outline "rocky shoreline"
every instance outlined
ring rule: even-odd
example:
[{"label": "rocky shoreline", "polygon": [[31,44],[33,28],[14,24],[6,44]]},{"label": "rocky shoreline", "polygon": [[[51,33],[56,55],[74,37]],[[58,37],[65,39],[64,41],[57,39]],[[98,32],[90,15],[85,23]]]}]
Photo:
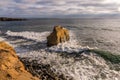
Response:
[{"label": "rocky shoreline", "polygon": [[12,18],[4,17],[0,17],[0,21],[21,21],[26,20],[28,19],[20,18]]},{"label": "rocky shoreline", "polygon": [[[11,59],[15,61],[16,61],[19,59],[20,64],[23,66],[22,69],[22,71],[20,70],[18,62],[17,63],[17,65],[13,65],[15,64],[13,63],[10,64],[18,67],[16,68],[17,67],[10,67],[10,69],[12,68],[13,70],[14,71],[7,70],[9,69],[9,65],[5,65],[8,66],[8,69],[4,70],[2,69],[6,69],[2,66],[1,65],[0,72],[0,76],[4,76],[1,78],[4,80],[21,80],[21,78],[27,80],[76,80],[69,76],[70,77],[66,76],[65,77],[65,73],[60,73],[58,72],[60,71],[56,72],[56,69],[52,69],[53,65],[59,65],[57,64],[62,62],[56,62],[56,63],[52,61],[49,61],[52,63],[44,63],[44,60],[50,59],[48,58],[51,57],[55,54],[53,52],[53,54],[42,57],[39,56],[41,60],[42,58],[44,59],[43,62],[39,63],[39,61],[42,61],[38,59],[38,60],[33,58],[33,56],[31,56],[31,57],[27,55],[22,57],[23,56],[16,57],[17,60],[14,60],[12,57]],[[118,64],[113,65],[115,62],[116,64],[116,58],[113,54],[111,58],[111,53],[95,50],[84,50],[78,53],[72,52],[74,53],[60,53],[55,55],[57,55],[55,60],[60,59],[57,57],[61,57],[61,59],[66,61],[68,57],[68,60],[72,58],[73,58],[75,62],[74,63],[81,61],[86,61],[87,59],[88,63],[90,60],[90,64],[86,64],[88,65],[93,64],[99,66],[99,67],[94,67],[99,70],[99,68],[104,66],[111,68],[111,70],[115,70],[116,72],[120,70],[119,63],[119,58],[117,61]],[[3,48],[0,47],[0,53],[1,55],[7,53],[9,54],[10,53],[9,50],[9,44],[7,44],[3,42],[3,45],[1,42],[0,45],[2,44],[2,46]],[[101,63],[100,64],[96,63],[96,60],[95,60],[91,58],[97,57],[95,58],[99,57],[98,58],[100,57],[95,55],[98,54],[105,59],[106,59],[105,64],[102,66]],[[5,57],[9,56],[7,55],[5,55],[1,61],[0,59],[0,63],[1,63],[5,60],[7,61],[2,64],[6,63],[9,63],[9,61],[11,62],[9,59],[8,61]],[[106,62],[108,60],[109,61],[111,62],[112,61],[108,59],[112,59],[113,64],[111,64],[108,62]],[[10,50],[12,53],[12,49],[14,53],[14,49],[10,46]],[[107,76],[105,73],[104,76],[102,79],[107,78]],[[16,75],[13,75],[13,73],[18,74],[20,74],[20,77]],[[117,77],[120,76],[116,73],[112,73],[114,72],[111,73],[117,75]],[[115,57],[115,61],[113,61],[112,57]],[[5,48],[7,49],[3,50],[5,46]],[[13,55],[16,56],[16,53]],[[95,54],[93,57],[92,54]],[[68,61],[68,63],[71,63],[71,62]],[[29,76],[24,76],[24,75],[28,75]],[[113,68],[118,67],[115,69]],[[110,75],[109,71],[108,74]],[[99,74],[103,75],[102,73]],[[35,55],[34,52],[33,55]],[[101,58],[102,59],[101,57],[100,61],[101,62]],[[64,63],[61,64],[64,65]],[[73,65],[75,65],[75,64],[71,64]],[[107,55],[105,54],[109,54]],[[70,65],[72,65],[70,64],[68,64]],[[83,66],[82,64],[81,66]],[[89,71],[88,69],[87,71]],[[11,71],[12,73],[10,73]],[[110,54],[110,57],[109,55]],[[65,63],[66,65],[66,62]],[[108,65],[110,66],[107,66]],[[35,76],[37,77],[34,77]]]},{"label": "rocky shoreline", "polygon": [[[37,46],[42,44],[38,44],[31,48],[29,49],[32,51],[23,52],[17,56],[15,51],[14,48],[5,42],[0,42],[0,57],[0,65],[1,63],[0,70],[0,75],[2,80],[23,80],[21,79],[28,80],[92,80],[99,80],[97,79],[104,80],[118,80],[120,77],[120,55],[116,55],[110,52],[91,48],[82,48],[82,46],[78,53],[78,51],[76,52],[77,51],[72,52],[60,51],[49,50],[47,46],[47,49],[41,49]],[[64,31],[58,32],[54,30],[56,34],[55,34],[51,36],[54,38],[55,42],[63,43],[67,38],[67,36],[62,36],[64,35],[59,33],[64,33]],[[19,39],[23,39],[25,37],[14,36],[15,38],[12,37],[12,40],[16,38],[19,40]],[[10,42],[8,38],[9,36],[5,38],[8,39],[7,42]],[[29,46],[30,48],[30,45],[27,44],[27,48]],[[47,41],[51,41],[52,38],[49,38],[51,39]],[[2,37],[0,40],[4,41],[3,40]],[[35,43],[35,41],[30,42],[33,43]],[[37,49],[35,51],[35,47],[39,49]],[[64,28],[58,27],[59,28],[63,29]],[[24,43],[26,43],[27,39]],[[58,36],[57,34],[59,34],[59,36]],[[18,43],[22,44],[19,42],[18,42]],[[45,42],[44,46],[46,44]],[[33,50],[30,49],[34,48],[33,49]]]},{"label": "rocky shoreline", "polygon": [[[32,73],[33,76],[37,76],[39,79],[44,80],[67,80],[66,76],[64,76],[64,74],[55,73],[55,71],[50,68],[53,67],[49,64],[44,64],[40,63],[42,64],[36,63],[39,61],[35,60],[29,61],[29,59],[25,58],[20,58],[20,59],[24,64],[24,65],[29,72]],[[39,71],[38,72],[38,70],[39,70]],[[71,80],[72,80],[72,79],[71,78]]]},{"label": "rocky shoreline", "polygon": [[4,41],[0,41],[0,65],[1,63],[0,68],[0,76],[3,76],[1,77],[0,78],[3,80],[23,80],[21,79],[28,80],[67,80],[63,74],[60,75],[55,73],[54,70],[51,69],[51,65],[49,64],[38,64],[36,60],[34,60],[30,61],[27,57],[25,58],[19,57],[17,56],[15,51],[13,47],[8,43]]},{"label": "rocky shoreline", "polygon": [[40,80],[38,78],[34,76],[26,70],[25,69],[24,65],[23,64],[18,58],[18,56],[17,56],[15,51],[14,48],[7,43],[3,41],[0,41],[0,80]]}]

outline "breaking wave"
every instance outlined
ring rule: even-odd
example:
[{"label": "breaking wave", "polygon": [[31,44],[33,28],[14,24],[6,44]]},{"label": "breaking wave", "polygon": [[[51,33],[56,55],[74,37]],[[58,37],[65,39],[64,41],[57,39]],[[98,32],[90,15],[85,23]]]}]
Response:
[{"label": "breaking wave", "polygon": [[[35,42],[36,46],[37,47],[41,45],[45,45],[43,46],[42,47],[37,50],[39,50],[44,48],[44,50],[54,51],[59,52],[68,52],[69,53],[74,52],[78,52],[82,50],[82,49],[86,47],[79,46],[81,45],[80,44],[75,35],[73,31],[70,31],[70,41],[63,43],[59,43],[57,46],[49,47],[50,48],[46,47],[46,37],[51,33],[49,32],[27,32],[29,31],[21,32],[15,32],[7,31],[6,34],[13,37],[17,36],[18,37],[23,37],[24,39],[33,40],[34,43],[30,43],[26,45],[34,44]],[[36,44],[36,43],[40,43],[41,44]],[[86,48],[88,48],[87,46]]]},{"label": "breaking wave", "polygon": [[[83,51],[90,48],[88,47],[82,47],[77,39],[77,38],[74,33],[74,31],[70,31],[70,41],[63,43],[61,43],[56,46],[50,47],[46,47],[46,38],[49,34],[51,32],[27,32],[29,31],[21,32],[17,32],[7,31],[6,33],[6,37],[3,37],[8,41],[14,46],[19,56],[23,62],[28,68],[30,72],[37,76],[47,80],[58,80],[56,79],[63,80],[119,80],[120,78],[120,70],[118,71],[111,69],[106,60],[103,59],[103,58],[96,54],[91,52],[90,53],[86,52],[81,52],[83,53],[79,54],[80,51]],[[47,79],[48,78],[50,79]]]}]

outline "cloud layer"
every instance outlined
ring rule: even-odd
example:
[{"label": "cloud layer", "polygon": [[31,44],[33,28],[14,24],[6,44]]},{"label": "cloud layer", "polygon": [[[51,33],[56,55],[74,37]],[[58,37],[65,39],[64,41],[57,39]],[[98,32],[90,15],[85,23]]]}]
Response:
[{"label": "cloud layer", "polygon": [[120,1],[118,0],[1,0],[0,3],[0,16],[17,17],[91,17],[111,15],[114,16],[119,16],[120,12]]}]

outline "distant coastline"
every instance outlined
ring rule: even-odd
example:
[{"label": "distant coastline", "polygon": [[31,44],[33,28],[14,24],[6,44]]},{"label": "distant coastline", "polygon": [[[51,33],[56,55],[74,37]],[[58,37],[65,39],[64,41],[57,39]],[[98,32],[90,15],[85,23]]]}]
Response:
[{"label": "distant coastline", "polygon": [[0,17],[0,21],[19,21],[28,20],[24,18],[12,18],[4,17]]}]

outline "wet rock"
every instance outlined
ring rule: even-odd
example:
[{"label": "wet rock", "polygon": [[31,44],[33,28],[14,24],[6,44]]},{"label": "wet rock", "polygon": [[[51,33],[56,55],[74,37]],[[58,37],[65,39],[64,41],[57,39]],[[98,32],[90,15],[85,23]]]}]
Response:
[{"label": "wet rock", "polygon": [[47,46],[53,46],[59,44],[57,43],[61,43],[69,40],[70,39],[69,35],[69,31],[61,26],[59,25],[60,26],[55,26],[52,33],[47,37]]},{"label": "wet rock", "polygon": [[[21,60],[25,65],[28,70],[34,75],[35,75],[42,80],[68,80],[66,77],[66,76],[63,75],[65,74],[56,73],[56,70],[54,69],[52,69],[52,65],[48,64],[39,63],[35,60],[30,60],[27,58],[28,59],[24,58],[21,58]],[[71,80],[73,79],[68,79]]]},{"label": "wet rock", "polygon": [[15,50],[8,44],[2,41],[1,43],[0,41],[0,79],[3,80],[40,80],[37,78],[32,76],[30,73],[26,71],[24,66],[20,60],[19,60],[17,55],[16,54]]}]

